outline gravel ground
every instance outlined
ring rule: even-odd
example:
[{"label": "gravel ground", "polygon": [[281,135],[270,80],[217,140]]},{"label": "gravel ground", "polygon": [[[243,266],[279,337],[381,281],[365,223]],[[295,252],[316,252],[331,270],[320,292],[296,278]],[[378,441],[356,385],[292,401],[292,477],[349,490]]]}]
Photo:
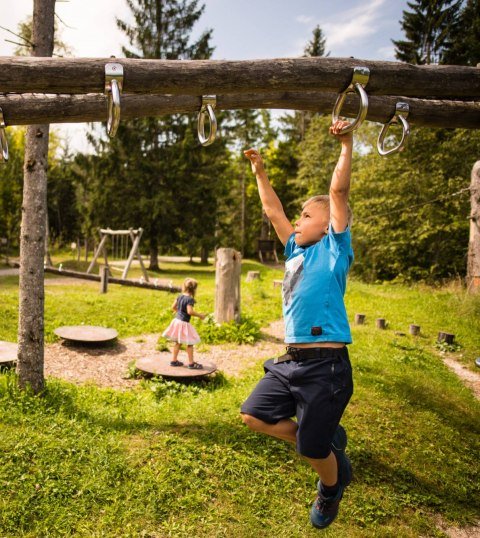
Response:
[{"label": "gravel ground", "polygon": [[[149,334],[118,340],[112,347],[89,347],[60,342],[45,346],[45,376],[61,378],[77,384],[90,382],[102,387],[110,387],[124,390],[137,385],[140,381],[126,378],[129,363],[144,356],[158,355],[159,361],[169,361],[171,356],[169,352],[159,352],[155,350],[159,334]],[[203,352],[195,352],[195,359],[201,364],[202,360],[215,363],[218,369],[229,376],[239,376],[247,369],[257,363],[284,352],[283,335],[283,321],[276,321],[263,330],[265,338],[253,345],[241,345],[229,344],[208,346],[208,350]],[[181,356],[186,358],[185,352],[181,352]]]}]

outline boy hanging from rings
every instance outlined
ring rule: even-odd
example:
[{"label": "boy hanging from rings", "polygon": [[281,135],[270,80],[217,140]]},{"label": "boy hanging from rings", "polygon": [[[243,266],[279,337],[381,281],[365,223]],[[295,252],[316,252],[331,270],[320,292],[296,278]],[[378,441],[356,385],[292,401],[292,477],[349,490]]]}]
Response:
[{"label": "boy hanging from rings", "polygon": [[345,489],[352,481],[352,466],[346,454],[347,434],[339,422],[353,392],[352,370],[346,345],[352,342],[344,301],[347,277],[353,258],[350,230],[352,215],[348,202],[350,183],[353,138],[351,133],[341,133],[350,124],[337,120],[330,128],[330,133],[341,142],[341,153],[332,177],[329,194],[312,197],[303,204],[301,214],[294,227],[287,218],[280,201],[268,180],[260,154],[254,148],[245,151],[257,180],[259,195],[264,209],[285,249],[286,260],[283,287],[283,312],[285,323],[286,354],[275,359],[267,360],[264,365],[265,374],[241,408],[242,420],[249,428],[296,444],[296,449],[308,462],[319,476],[317,497],[310,512],[311,523],[317,528],[325,528],[335,519]]}]

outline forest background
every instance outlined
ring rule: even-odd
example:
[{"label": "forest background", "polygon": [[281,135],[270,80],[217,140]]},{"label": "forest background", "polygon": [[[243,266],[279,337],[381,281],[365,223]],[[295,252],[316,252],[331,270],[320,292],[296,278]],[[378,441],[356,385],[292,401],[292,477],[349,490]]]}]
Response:
[{"label": "forest background", "polygon": [[[199,145],[196,133],[196,115],[175,115],[121,122],[116,138],[108,140],[104,132],[92,126],[87,136],[95,150],[92,154],[73,152],[59,135],[51,134],[48,177],[48,207],[50,248],[68,248],[72,242],[82,245],[98,241],[98,228],[144,228],[142,252],[149,255],[150,269],[161,271],[158,259],[161,254],[200,256],[205,263],[216,247],[235,247],[247,257],[256,255],[258,238],[275,235],[262,213],[254,179],[242,150],[255,145],[263,154],[270,179],[290,219],[297,217],[302,201],[313,194],[326,193],[339,152],[338,143],[328,135],[329,116],[303,112],[285,113],[276,124],[266,109],[216,113],[220,129],[214,144],[206,149]],[[471,168],[480,155],[480,132],[475,130],[414,128],[404,152],[384,158],[375,151],[380,125],[367,122],[356,132],[351,198],[354,220],[352,232],[356,260],[352,272],[366,281],[392,280],[437,282],[466,276],[470,206],[469,187]],[[409,1],[400,22],[405,38],[394,42],[397,60],[417,64],[452,64],[476,66],[480,58],[480,3],[476,0]],[[191,37],[205,7],[199,0],[126,0],[134,22],[116,21],[130,44],[122,50],[126,58],[207,59],[213,55],[213,29],[207,30],[194,41]],[[0,236],[8,239],[10,253],[17,253],[20,233],[23,176],[24,128],[7,129],[10,157],[9,165],[0,167]],[[328,45],[320,26],[315,27],[304,51],[304,56],[328,56]],[[56,54],[69,55],[68,43],[61,42],[61,30],[56,38]],[[16,31],[28,40],[32,21],[26,20]],[[28,48],[19,46],[17,54],[28,54]]]}]

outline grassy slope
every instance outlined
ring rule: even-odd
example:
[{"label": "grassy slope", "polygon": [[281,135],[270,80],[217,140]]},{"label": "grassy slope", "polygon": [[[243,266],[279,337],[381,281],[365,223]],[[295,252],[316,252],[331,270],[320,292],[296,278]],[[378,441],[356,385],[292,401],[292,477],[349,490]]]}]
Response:
[{"label": "grassy slope", "polygon": [[[315,478],[287,444],[249,432],[238,419],[238,407],[262,374],[260,356],[258,366],[242,379],[193,394],[188,393],[157,400],[151,390],[140,389],[124,393],[51,381],[44,400],[17,393],[9,376],[0,376],[0,536],[51,536],[67,533],[82,536],[139,536],[143,529],[145,536],[318,536],[308,523],[308,508],[314,497]],[[351,316],[356,312],[367,313],[367,325],[353,328],[354,343],[350,348],[356,390],[343,421],[350,435],[349,449],[357,479],[348,490],[337,523],[322,535],[336,537],[393,537],[442,536],[434,529],[433,514],[441,514],[446,520],[464,523],[473,520],[479,509],[478,438],[480,407],[468,389],[442,364],[432,345],[438,330],[452,330],[463,346],[464,361],[477,354],[480,339],[479,302],[457,291],[368,285],[351,281],[346,302]],[[56,324],[70,323],[87,314],[89,322],[114,324],[123,336],[157,329],[162,323],[162,310],[172,302],[169,295],[113,286],[107,296],[99,297],[97,285],[75,288],[49,287],[47,293],[47,335]],[[242,285],[245,312],[264,321],[278,317],[278,288],[274,292],[270,281],[279,276],[264,268],[264,284]],[[210,269],[176,265],[168,268],[174,280],[196,273],[200,280],[199,302],[205,310],[212,310],[213,275]],[[14,333],[15,281],[1,287],[2,309],[0,339]],[[395,336],[394,329],[406,332],[410,321],[422,325],[425,337]],[[391,327],[385,332],[374,329],[374,317],[387,317]],[[244,270],[258,268],[245,263]],[[127,321],[118,325],[124,315]]]}]

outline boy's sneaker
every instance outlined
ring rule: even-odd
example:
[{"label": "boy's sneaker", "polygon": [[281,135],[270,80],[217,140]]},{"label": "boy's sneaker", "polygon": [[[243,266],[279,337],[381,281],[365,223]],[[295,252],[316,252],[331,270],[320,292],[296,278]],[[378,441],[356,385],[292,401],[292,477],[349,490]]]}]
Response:
[{"label": "boy's sneaker", "polygon": [[332,444],[332,450],[336,456],[338,469],[338,480],[339,488],[336,495],[329,497],[325,496],[321,490],[321,481],[318,482],[318,495],[313,505],[310,513],[310,517],[312,525],[317,528],[325,528],[331,524],[337,516],[340,502],[343,496],[344,489],[349,485],[352,479],[352,467],[349,459],[344,452],[347,445],[347,436],[343,427],[339,425],[336,430]]},{"label": "boy's sneaker", "polygon": [[344,488],[340,485],[337,494],[332,497],[325,497],[319,489],[318,495],[311,509],[310,518],[312,525],[316,528],[322,529],[328,527],[335,519],[338,513],[340,502],[343,496],[343,492]]}]

